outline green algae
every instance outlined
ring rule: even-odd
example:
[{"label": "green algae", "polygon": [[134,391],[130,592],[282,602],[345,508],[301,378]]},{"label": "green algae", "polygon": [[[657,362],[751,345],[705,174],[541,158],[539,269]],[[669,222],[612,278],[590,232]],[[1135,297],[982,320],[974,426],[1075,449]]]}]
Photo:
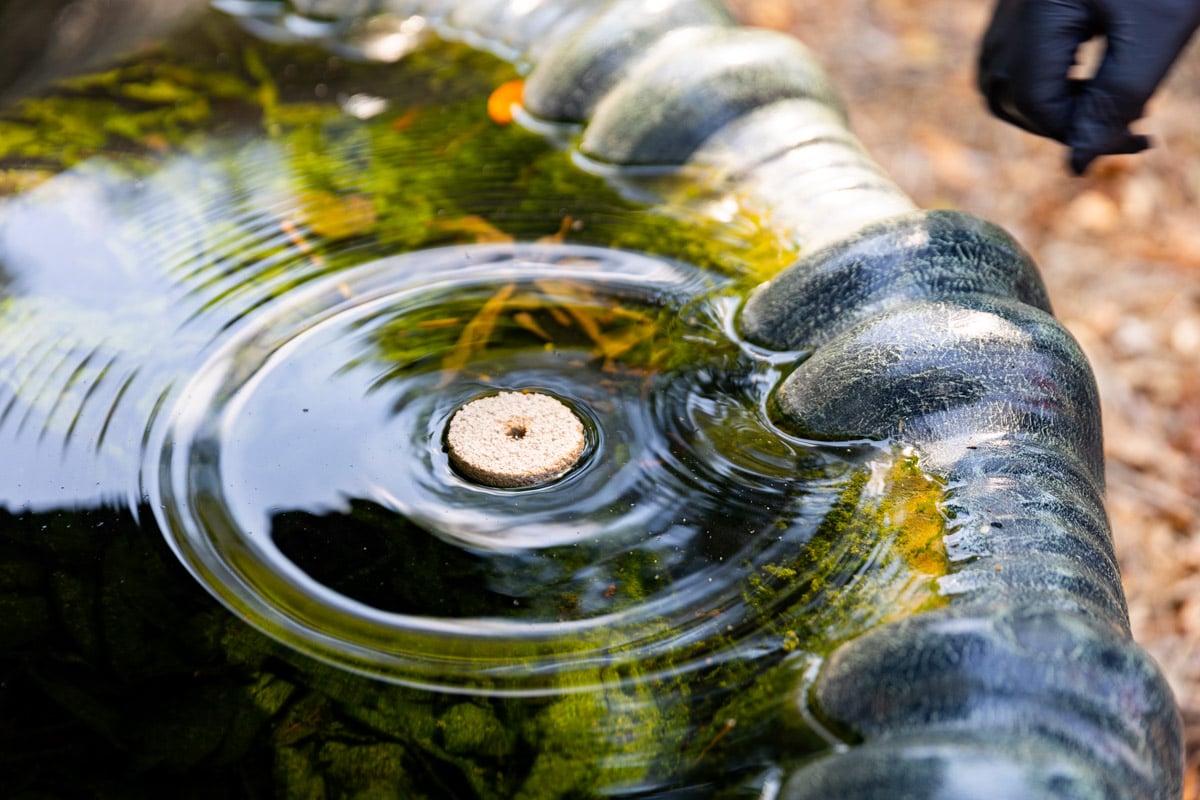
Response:
[{"label": "green algae", "polygon": [[[922,472],[914,455],[902,453],[852,474],[813,538],[792,560],[762,564],[746,578],[746,601],[760,609],[766,622],[760,632],[756,660],[725,662],[709,680],[725,690],[716,694],[706,722],[697,729],[687,752],[696,774],[745,773],[750,784],[768,767],[801,759],[849,736],[814,713],[808,691],[820,661],[845,642],[880,624],[945,605],[936,588],[936,578],[947,573],[948,564],[941,540],[946,524],[943,485]],[[880,491],[879,474],[887,476]]]},{"label": "green algae", "polygon": [[[872,472],[864,469],[851,476],[811,541],[789,562],[763,564],[747,583],[746,601],[761,608],[770,608],[783,591],[796,609],[805,612],[806,625],[817,631],[848,630],[858,633],[891,619],[904,617],[944,603],[936,589],[936,579],[948,573],[949,565],[942,540],[946,531],[946,516],[941,506],[946,492],[939,482],[920,470],[915,455],[910,453],[873,467],[886,470],[885,493],[871,487]],[[842,636],[822,636],[806,643],[808,651],[825,655],[844,640]],[[795,635],[788,613],[774,618],[773,625],[787,638]],[[830,585],[843,587],[832,596],[826,590]]]}]

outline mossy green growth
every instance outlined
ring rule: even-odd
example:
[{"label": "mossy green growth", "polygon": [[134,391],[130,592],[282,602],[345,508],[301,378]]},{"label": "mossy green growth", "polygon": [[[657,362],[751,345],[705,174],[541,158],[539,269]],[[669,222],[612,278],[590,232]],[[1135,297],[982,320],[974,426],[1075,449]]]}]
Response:
[{"label": "mossy green growth", "polygon": [[946,601],[936,591],[936,579],[946,574],[949,566],[943,541],[947,519],[942,507],[946,490],[940,481],[921,470],[915,455],[908,451],[873,463],[851,476],[814,536],[791,561],[762,564],[748,582],[747,601],[765,610],[786,602],[788,611],[777,616],[773,624],[783,650],[789,652],[801,646],[806,652],[827,653],[848,638],[878,624],[940,606]]},{"label": "mossy green growth", "polygon": [[301,667],[322,692],[308,692],[276,721],[273,736],[276,783],[291,795],[319,795],[387,797],[475,797],[481,800],[582,798],[661,780],[675,773],[688,728],[688,709],[681,696],[639,680],[636,667],[628,664],[618,673],[605,668],[582,678],[579,685],[564,686],[561,695],[542,697],[467,697],[363,683],[310,663]]},{"label": "mossy green growth", "polygon": [[949,569],[942,540],[947,520],[941,506],[946,495],[942,482],[922,471],[912,452],[894,452],[869,462],[849,476],[813,537],[791,559],[751,565],[745,585],[745,601],[757,610],[765,624],[741,649],[758,652],[756,660],[728,659],[708,677],[710,683],[721,687],[688,751],[697,772],[758,768],[824,749],[835,736],[807,710],[806,688],[823,658],[845,642],[878,625],[943,605],[946,601],[936,591],[936,579]]},{"label": "mossy green growth", "polygon": [[443,745],[448,752],[456,754],[477,754],[487,757],[502,757],[511,753],[516,746],[516,733],[502,724],[488,705],[474,700],[466,700],[453,706],[440,716],[437,723],[441,733]]},{"label": "mossy green growth", "polygon": [[[380,257],[450,244],[503,241],[571,242],[646,251],[734,276],[747,285],[787,262],[790,253],[768,230],[748,219],[733,227],[665,206],[651,207],[624,196],[604,179],[580,170],[567,151],[514,124],[500,126],[486,116],[486,99],[492,88],[515,74],[511,65],[457,44],[435,43],[395,65],[341,63],[316,48],[284,47],[253,41],[216,15],[200,26],[114,70],[69,81],[0,113],[0,194],[18,199],[23,228],[60,230],[56,252],[118,273],[97,277],[109,293],[12,295],[0,311],[0,334],[0,356],[17,358],[50,342],[91,357],[91,366],[67,388],[73,397],[28,394],[45,383],[32,376],[20,401],[50,410],[79,407],[95,384],[135,371],[159,386],[187,377],[187,360],[234,320],[305,284]],[[634,348],[663,348],[664,337],[647,337],[644,321],[618,321],[618,330],[591,342],[606,359]],[[381,110],[364,120],[346,110],[344,97],[375,97]],[[60,436],[78,422],[66,413],[43,422]],[[170,338],[172,353],[146,345]]]}]

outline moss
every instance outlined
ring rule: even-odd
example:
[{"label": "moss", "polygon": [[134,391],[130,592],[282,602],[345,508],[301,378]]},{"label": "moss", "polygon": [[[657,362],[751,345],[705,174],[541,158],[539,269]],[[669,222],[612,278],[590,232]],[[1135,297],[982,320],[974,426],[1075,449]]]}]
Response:
[{"label": "moss", "polygon": [[[161,363],[145,344],[170,336],[186,351],[178,329],[203,333],[191,320],[206,317],[218,325],[316,278],[398,252],[463,242],[548,239],[643,250],[737,275],[757,275],[783,251],[768,230],[749,222],[732,238],[726,225],[628,200],[601,178],[578,170],[567,153],[519,126],[496,126],[485,115],[490,89],[513,76],[512,66],[459,45],[435,44],[396,65],[340,64],[316,48],[287,48],[253,42],[214,16],[196,30],[111,71],[65,82],[45,96],[24,101],[0,116],[0,192],[24,193],[69,167],[105,211],[105,255],[141,277],[125,303],[88,307],[79,299],[16,297],[19,308],[0,314],[0,333],[20,326],[23,343],[77,342],[85,353],[96,344],[97,331],[110,331],[94,364],[129,363],[146,375]],[[589,343],[602,357],[668,363],[673,354],[651,333],[657,320],[617,320]],[[347,115],[333,98],[359,92],[379,94],[387,110],[366,121]],[[122,207],[135,180],[160,202],[151,223]],[[30,196],[35,219],[58,227],[62,210],[52,193]],[[90,371],[76,382],[80,396],[103,379]],[[45,423],[61,434],[75,421],[59,414]],[[164,263],[161,254],[179,254],[183,242],[189,254],[183,263]],[[58,399],[49,394],[25,399],[51,410]],[[63,249],[96,247],[66,236]],[[328,100],[313,97],[312,85],[328,86]],[[166,296],[185,298],[173,307],[162,307]]]},{"label": "moss", "polygon": [[595,747],[596,741],[607,734],[603,725],[606,713],[602,697],[592,693],[569,694],[547,706],[526,725],[523,731],[524,739],[540,744],[530,771],[516,795],[521,800],[537,800],[581,794],[584,787],[596,785],[603,750]]},{"label": "moss", "polygon": [[539,711],[522,729],[523,736],[537,754],[515,797],[524,800],[548,800],[552,798],[595,796],[598,791],[612,792],[621,787],[637,787],[650,778],[673,774],[676,764],[674,757],[688,728],[684,706],[669,692],[656,692],[651,686],[637,683],[636,667],[629,665],[623,674],[599,672],[584,679],[597,682],[591,691],[566,694]]},{"label": "moss", "polygon": [[290,747],[312,739],[327,736],[331,733],[336,733],[341,726],[336,720],[335,708],[329,698],[316,692],[308,692],[288,706],[285,714],[277,718],[273,728],[272,737],[277,746]]},{"label": "moss", "polygon": [[[848,637],[880,622],[936,606],[943,602],[936,592],[934,579],[946,574],[948,566],[943,539],[946,532],[946,517],[941,507],[946,494],[943,485],[921,470],[914,455],[901,453],[861,469],[848,480],[814,536],[792,562],[764,564],[750,581],[748,600],[765,609],[779,602],[780,594],[794,596],[797,608],[812,609],[821,622],[815,627],[826,635],[824,643],[807,641],[805,647],[815,652],[825,652]],[[796,635],[786,614],[778,623],[789,640]]]},{"label": "moss", "polygon": [[273,784],[277,787],[279,796],[301,800],[325,800],[327,793],[326,781],[319,769],[319,764],[311,754],[311,748],[297,748],[283,747],[275,751],[274,776]]},{"label": "moss", "polygon": [[[343,713],[368,725],[372,728],[396,739],[407,742],[417,747],[438,751],[441,734],[438,724],[439,712],[439,698],[430,693],[398,687],[378,692],[369,697],[353,699],[340,705]],[[336,681],[337,675],[328,676]]]},{"label": "moss", "polygon": [[512,754],[516,744],[516,734],[499,720],[492,708],[480,702],[468,701],[452,706],[438,718],[437,726],[440,731],[443,745],[447,752],[459,755],[472,754],[483,757],[497,758]]},{"label": "moss", "polygon": [[247,762],[249,754],[255,751],[274,717],[282,712],[298,689],[293,683],[270,672],[253,675],[252,682],[231,692],[227,686],[223,689],[234,696],[232,715],[218,748],[213,755],[213,762],[220,764],[237,764]]},{"label": "moss", "polygon": [[743,769],[751,773],[802,753],[826,749],[830,732],[802,711],[809,701],[804,690],[817,664],[840,644],[892,619],[911,615],[943,604],[933,580],[945,571],[943,485],[922,472],[913,455],[895,451],[885,458],[877,457],[860,466],[843,483],[837,498],[829,507],[817,532],[790,559],[750,565],[744,592],[746,601],[759,615],[763,625],[743,642],[732,641],[717,649],[757,653],[755,660],[727,659],[705,679],[705,686],[720,687],[696,711],[697,729],[687,748],[692,772],[702,776],[713,770],[730,776]]},{"label": "moss", "polygon": [[782,754],[814,753],[826,749],[828,742],[813,729],[794,703],[796,687],[805,683],[804,673],[810,668],[811,656],[798,655],[760,665],[752,680],[740,679],[733,681],[730,689],[715,699],[724,700],[707,709],[707,717],[690,741],[686,756],[690,771],[699,775],[733,774],[741,770],[778,763]]},{"label": "moss", "polygon": [[[312,754],[319,753],[323,742],[344,742],[353,729],[361,736],[363,723],[373,732],[361,745],[392,742],[391,756],[394,760],[392,786],[412,787],[413,794],[396,796],[422,796],[416,792],[428,792],[435,796],[511,797],[514,781],[519,780],[530,757],[519,741],[511,711],[523,712],[528,701],[474,700],[396,687],[374,686],[347,681],[345,676],[323,668],[314,675],[338,699],[322,726],[314,732]],[[374,781],[382,777],[369,771],[366,776]]]},{"label": "moss", "polygon": [[943,540],[946,533],[947,516],[942,507],[945,496],[945,487],[934,478],[921,470],[915,456],[910,455],[899,460],[892,472],[891,481],[895,489],[879,510],[880,526],[883,533],[894,537],[898,552],[910,568],[924,575],[939,577],[948,574],[949,564]]},{"label": "moss", "polygon": [[614,595],[623,598],[626,604],[635,604],[644,600],[660,590],[669,583],[670,578],[654,551],[631,550],[620,554],[615,559],[612,571],[614,582]]},{"label": "moss", "polygon": [[345,793],[352,796],[360,796],[363,791],[372,792],[372,787],[381,784],[388,786],[392,792],[389,797],[406,788],[410,788],[407,774],[403,767],[406,751],[403,745],[395,743],[352,743],[333,741],[326,741],[316,748],[316,756],[329,782],[347,787],[353,787],[357,791]]},{"label": "moss", "polygon": [[121,69],[64,81],[55,95],[23,99],[0,117],[0,163],[43,162],[65,168],[104,151],[121,151],[126,159],[151,158],[178,144],[188,135],[213,125],[213,100],[247,103],[253,99],[252,87],[234,77],[150,58]]}]

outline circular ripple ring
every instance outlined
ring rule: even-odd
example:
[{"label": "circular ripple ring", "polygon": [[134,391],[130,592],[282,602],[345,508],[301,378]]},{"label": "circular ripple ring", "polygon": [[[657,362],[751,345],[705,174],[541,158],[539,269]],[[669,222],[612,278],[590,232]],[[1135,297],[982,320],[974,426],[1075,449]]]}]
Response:
[{"label": "circular ripple ring", "polygon": [[[444,691],[524,695],[586,689],[599,679],[595,663],[633,663],[650,676],[686,668],[678,649],[697,665],[725,654],[731,630],[751,636],[767,609],[747,605],[739,572],[723,565],[770,563],[807,534],[791,493],[792,475],[756,477],[745,445],[721,437],[724,405],[697,405],[717,368],[753,371],[756,363],[728,339],[719,319],[693,309],[695,298],[722,287],[724,281],[692,267],[631,253],[583,245],[468,245],[416,252],[349,269],[261,312],[199,369],[156,431],[145,478],[170,544],[193,574],[240,617],[301,652],[372,677]],[[484,554],[476,582],[454,590],[475,600],[447,611],[440,598],[411,593],[400,575],[401,590],[382,592],[379,579],[349,584],[331,566],[363,539],[360,524],[340,510],[348,497],[371,501],[385,540],[403,539],[433,553],[430,570],[450,559],[468,568]],[[626,325],[612,334],[628,347],[597,359],[588,333],[547,342],[533,333],[571,316]],[[511,298],[523,344],[461,350],[498,298]],[[646,584],[630,602],[616,600],[593,575],[607,563],[637,563],[654,565],[641,580]],[[671,365],[637,341],[671,334],[710,342],[711,355]],[[538,599],[542,583],[567,584],[573,608],[521,609],[520,598]],[[764,438],[774,429],[755,416],[764,399],[747,395],[738,424]],[[736,493],[712,462],[741,459]],[[484,600],[517,599],[506,610]],[[749,394],[761,383],[734,381]],[[460,316],[444,316],[452,300]]]}]

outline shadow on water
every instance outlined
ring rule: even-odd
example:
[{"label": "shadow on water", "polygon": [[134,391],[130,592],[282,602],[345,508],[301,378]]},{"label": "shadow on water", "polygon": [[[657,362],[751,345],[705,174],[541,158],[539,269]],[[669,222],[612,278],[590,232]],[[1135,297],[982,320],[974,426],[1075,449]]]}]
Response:
[{"label": "shadow on water", "polygon": [[[487,118],[488,93],[515,75],[511,66],[460,45],[432,42],[397,65],[350,63],[311,48],[263,44],[213,14],[175,40],[112,71],[72,79],[0,116],[0,789],[4,795],[493,797],[702,796],[770,783],[780,766],[771,742],[780,731],[821,751],[836,741],[807,710],[804,687],[833,644],[896,615],[936,604],[940,487],[887,445],[807,443],[775,428],[766,398],[786,359],[755,351],[730,332],[740,293],[786,261],[790,251],[750,218],[717,225],[670,208],[646,209],[574,166],[567,151],[537,134]],[[441,444],[446,420],[463,401],[501,389],[549,391],[587,415],[591,450],[584,466],[557,483],[529,491],[485,490],[453,473]]]}]

